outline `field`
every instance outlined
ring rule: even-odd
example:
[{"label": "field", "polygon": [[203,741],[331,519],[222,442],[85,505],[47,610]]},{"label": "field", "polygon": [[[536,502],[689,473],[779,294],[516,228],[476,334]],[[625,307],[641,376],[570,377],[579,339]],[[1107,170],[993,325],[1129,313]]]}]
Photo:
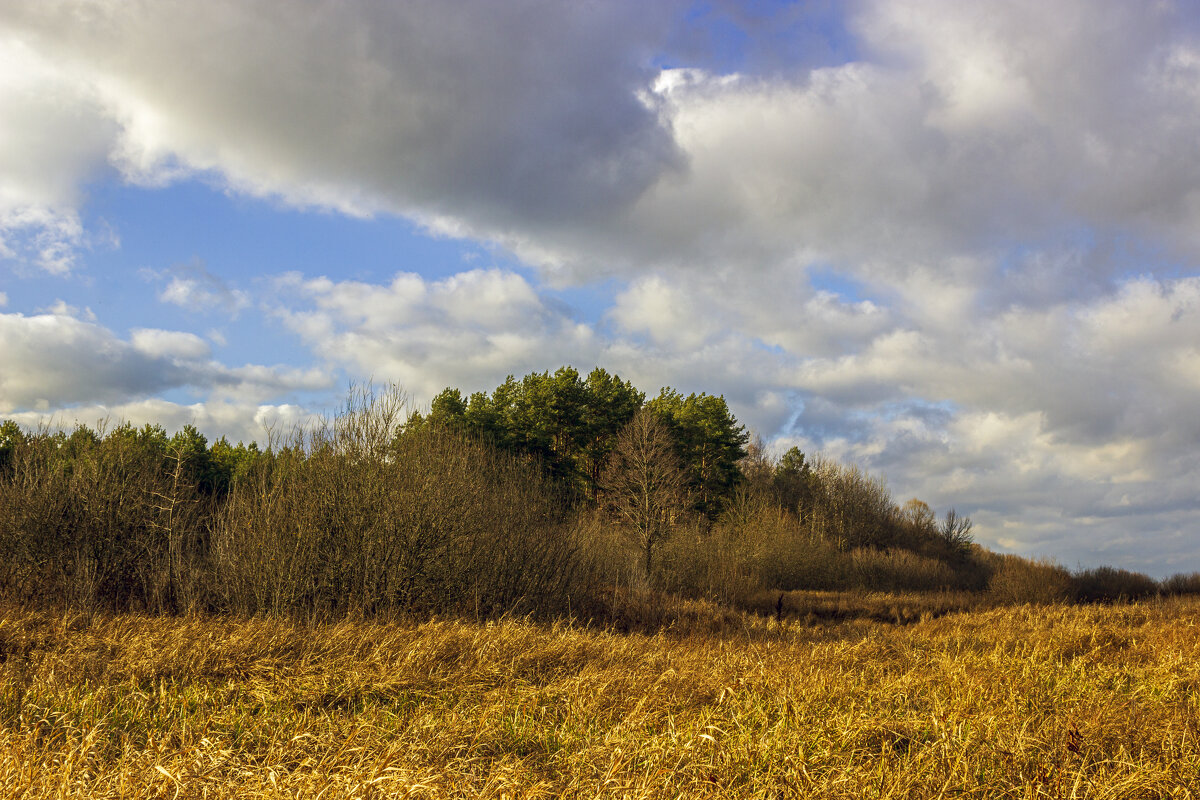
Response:
[{"label": "field", "polygon": [[518,621],[483,624],[441,621],[413,624],[352,621],[313,625],[279,621],[67,614],[10,610],[0,614],[0,788],[3,797],[201,798],[536,797],[1200,797],[1200,601],[1170,600],[1135,605],[1025,607],[953,613],[904,625],[869,620],[815,621],[752,616],[705,625],[702,607],[684,627],[647,636]]}]

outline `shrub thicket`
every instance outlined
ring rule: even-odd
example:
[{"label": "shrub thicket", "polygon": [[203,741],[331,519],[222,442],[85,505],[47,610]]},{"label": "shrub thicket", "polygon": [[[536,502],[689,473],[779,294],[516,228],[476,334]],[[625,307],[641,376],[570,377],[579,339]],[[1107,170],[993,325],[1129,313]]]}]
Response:
[{"label": "shrub thicket", "polygon": [[1163,581],[1160,588],[1163,594],[1172,595],[1183,595],[1200,594],[1200,572],[1181,573],[1170,576]]},{"label": "shrub thicket", "polygon": [[212,448],[190,427],[171,439],[158,427],[78,428],[70,434],[42,432],[6,436],[0,486],[0,597],[22,603],[67,603],[75,607],[174,613],[203,609],[305,614],[402,612],[498,614],[556,610],[586,589],[588,576],[554,488],[538,469],[487,444],[440,429],[399,432],[403,398],[399,393],[360,391],[337,417],[296,431],[264,452],[219,442]]},{"label": "shrub thicket", "polygon": [[169,441],[161,429],[150,427],[138,431],[124,425],[107,432],[102,424],[96,431],[80,426],[71,435],[38,431],[13,444],[8,455],[7,476],[0,480],[0,545],[6,555],[0,573],[0,594],[24,602],[59,597],[84,607],[141,608],[155,612],[190,610],[203,600],[201,573],[211,499],[198,491],[196,475],[185,447],[188,431]]},{"label": "shrub thicket", "polygon": [[1060,602],[1072,598],[1074,588],[1069,570],[1051,561],[1026,559],[1013,555],[993,555],[994,573],[989,586],[989,594],[994,601],[1001,604],[1044,604]]},{"label": "shrub thicket", "polygon": [[1079,571],[1072,576],[1074,595],[1077,600],[1085,602],[1095,602],[1125,600],[1136,600],[1152,596],[1158,593],[1158,583],[1148,576],[1140,573],[1108,566],[1102,566],[1097,568]]},{"label": "shrub thicket", "polygon": [[359,395],[335,421],[298,432],[233,495],[217,522],[213,564],[227,605],[244,612],[301,610],[306,613],[404,611],[423,613],[497,613],[551,610],[568,601],[580,574],[576,542],[549,485],[540,472],[482,442],[433,426],[396,434],[401,404],[396,396]]},{"label": "shrub thicket", "polygon": [[985,588],[992,569],[976,547],[965,558],[954,560],[941,559],[898,546],[888,548],[864,547],[847,548],[823,536],[765,496],[744,487],[733,497],[719,520],[711,526],[693,523],[678,527],[662,548],[662,558],[654,577],[656,587],[681,595],[740,605],[768,590],[852,590],[906,592],[960,590],[979,590]]},{"label": "shrub thicket", "polygon": [[[504,383],[492,395],[443,392],[428,416],[413,415],[400,391],[354,390],[341,413],[278,437],[266,448],[208,441],[191,426],[171,437],[159,426],[78,427],[71,434],[0,424],[0,599],[162,613],[204,610],[303,615],[381,614],[609,613],[615,597],[678,598],[750,608],[766,593],[795,591],[984,592],[1004,603],[1139,598],[1160,590],[1147,576],[1106,567],[1071,575],[1057,565],[989,554],[971,541],[971,522],[951,509],[941,521],[920,499],[897,505],[883,480],[824,458],[810,460],[795,448],[773,459],[758,441],[743,449],[744,433],[721,398],[664,391],[654,400],[601,369],[584,378],[567,368]],[[1200,577],[1172,577],[1161,589],[1175,594],[1200,591]]]}]

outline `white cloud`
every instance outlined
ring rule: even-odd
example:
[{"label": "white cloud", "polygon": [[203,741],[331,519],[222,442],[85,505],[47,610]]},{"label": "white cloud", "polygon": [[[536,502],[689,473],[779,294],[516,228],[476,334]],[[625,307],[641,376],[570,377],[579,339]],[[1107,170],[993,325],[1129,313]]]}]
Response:
[{"label": "white cloud", "polygon": [[29,316],[0,313],[0,411],[6,413],[23,408],[46,409],[86,401],[112,401],[134,395],[154,393],[186,382],[188,378],[184,369],[173,363],[144,354],[118,339],[108,329],[65,313]]},{"label": "white cloud", "polygon": [[9,6],[0,20],[38,56],[86,75],[85,88],[119,129],[112,146],[112,159],[129,178],[154,185],[197,170],[220,172],[239,190],[358,213],[388,210],[480,220],[501,228],[525,218],[548,219],[608,211],[635,195],[677,158],[668,132],[634,94],[652,75],[643,64],[670,11],[620,3],[581,7],[551,2],[445,4],[429,0],[392,7],[367,2],[247,5],[229,0],[197,7],[151,4],[124,6],[95,2]]},{"label": "white cloud", "polygon": [[86,307],[81,309],[71,305],[58,298],[54,303],[40,310],[43,312],[61,317],[77,317],[90,322],[96,322],[96,316],[90,308]]},{"label": "white cloud", "polygon": [[[791,268],[823,258],[869,282],[903,289],[914,269],[1016,245],[1070,246],[1062,237],[1092,225],[1165,240],[1181,252],[1200,253],[1195,224],[1200,173],[1189,147],[1199,133],[1200,38],[1181,12],[1166,4],[1140,10],[1118,2],[971,4],[864,3],[854,25],[862,60],[808,71],[733,76],[688,69],[658,73],[645,65],[677,16],[673,4],[584,6],[549,2],[446,4],[307,3],[303,11],[266,4],[114,5],[93,1],[10,6],[0,16],[29,81],[68,93],[56,106],[89,119],[24,123],[13,100],[14,134],[53,148],[55,167],[40,175],[51,157],[26,159],[27,145],[11,147],[12,158],[37,166],[14,192],[29,206],[70,213],[81,178],[108,156],[130,179],[155,184],[186,174],[221,176],[236,190],[360,214],[400,212],[447,235],[495,239],[564,280],[601,271],[641,272],[648,267],[702,270],[734,264],[757,269]],[[1000,277],[991,270],[972,280],[989,286]]]},{"label": "white cloud", "polygon": [[317,421],[318,417],[312,412],[294,404],[258,404],[243,401],[211,400],[190,404],[181,404],[157,398],[147,398],[142,400],[104,405],[88,404],[51,412],[25,411],[4,416],[31,430],[44,426],[69,430],[77,424],[111,426],[127,422],[139,427],[145,424],[159,424],[170,432],[178,431],[186,425],[193,425],[212,441],[222,436],[233,442],[257,442],[265,447],[273,436],[287,435],[298,427]]},{"label": "white cloud", "polygon": [[180,264],[163,271],[143,270],[146,277],[153,280],[168,279],[166,285],[158,294],[158,300],[191,311],[220,310],[233,317],[250,305],[249,295],[244,291],[230,287],[224,280],[210,272],[201,262],[195,261],[189,264]]},{"label": "white cloud", "polygon": [[21,40],[0,30],[0,61],[6,65],[0,76],[0,258],[31,264],[54,274],[68,273],[74,264],[75,252],[86,240],[77,212],[81,184],[103,164],[116,127],[104,117],[85,81],[52,63]]},{"label": "white cloud", "polygon": [[692,348],[700,346],[709,337],[724,330],[725,326],[714,303],[708,303],[702,308],[696,297],[683,286],[668,281],[657,275],[640,279],[618,296],[610,315],[619,326],[627,331],[648,333],[654,341]]},{"label": "white cloud", "polygon": [[[1200,360],[1200,278],[1161,281],[1144,277],[1126,282],[1118,293],[1085,304],[1065,303],[1044,310],[1014,310],[960,331],[957,337],[910,329],[886,332],[857,353],[831,359],[809,359],[797,372],[794,385],[806,402],[789,440],[836,457],[860,461],[899,480],[903,493],[975,514],[983,540],[1056,556],[1068,562],[1097,563],[1096,542],[1107,541],[1112,546],[1103,556],[1160,574],[1195,564],[1196,555],[1180,565],[1177,520],[1200,513],[1192,487],[1200,462],[1196,452],[1200,428],[1192,412],[1198,396],[1194,365]],[[1004,520],[1043,520],[1028,528],[1005,526]]]},{"label": "white cloud", "polygon": [[329,389],[330,376],[317,368],[300,369],[251,365],[231,368],[210,360],[210,347],[195,335],[184,332],[137,328],[127,342],[100,324],[60,302],[51,313],[28,316],[18,313],[0,313],[0,413],[8,414],[28,410],[44,412],[85,403],[122,404],[173,389],[186,387],[218,397],[257,401],[289,392]]},{"label": "white cloud", "polygon": [[431,282],[413,273],[400,273],[387,286],[322,278],[306,280],[297,275],[283,276],[277,287],[291,307],[279,306],[274,313],[324,360],[348,366],[362,376],[398,383],[426,401],[447,384],[472,388],[491,388],[509,373],[543,369],[548,363],[593,362],[600,346],[591,330],[539,296],[525,279],[514,273],[495,270],[473,270]]},{"label": "white cloud", "polygon": [[191,333],[153,329],[135,329],[131,332],[130,343],[134,349],[153,358],[171,358],[183,360],[195,360],[206,359],[211,356],[211,349],[203,339]]},{"label": "white cloud", "polygon": [[0,258],[12,261],[20,265],[31,264],[50,274],[64,275],[70,272],[74,266],[77,250],[85,244],[86,238],[77,214],[72,210],[62,210],[44,207],[15,204],[7,208],[0,207]]}]

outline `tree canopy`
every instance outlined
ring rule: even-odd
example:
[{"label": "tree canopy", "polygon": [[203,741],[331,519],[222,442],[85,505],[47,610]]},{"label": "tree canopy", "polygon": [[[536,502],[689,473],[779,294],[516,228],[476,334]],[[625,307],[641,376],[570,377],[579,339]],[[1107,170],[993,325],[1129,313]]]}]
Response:
[{"label": "tree canopy", "polygon": [[574,367],[564,366],[553,372],[531,373],[518,380],[510,376],[490,393],[477,392],[465,398],[461,389],[447,387],[433,399],[428,415],[413,414],[406,427],[411,430],[427,425],[437,425],[484,438],[498,446],[540,458],[548,473],[585,498],[598,499],[601,475],[615,448],[618,436],[642,407],[663,424],[685,475],[697,510],[711,518],[719,514],[740,478],[738,463],[745,455],[749,434],[733,415],[723,397],[705,393],[685,395],[667,386],[651,401],[630,382],[597,366],[584,378]]}]

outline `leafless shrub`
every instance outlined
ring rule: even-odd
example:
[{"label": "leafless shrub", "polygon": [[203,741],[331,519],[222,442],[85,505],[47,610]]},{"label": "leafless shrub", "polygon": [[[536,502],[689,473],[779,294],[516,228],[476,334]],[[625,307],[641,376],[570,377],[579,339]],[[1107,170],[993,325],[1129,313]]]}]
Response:
[{"label": "leafless shrub", "polygon": [[78,608],[144,609],[153,612],[187,611],[198,602],[200,577],[197,568],[205,525],[194,486],[183,478],[183,458],[176,455],[173,470],[164,466],[169,454],[149,444],[125,426],[109,431],[102,422],[95,430],[79,426],[70,436],[40,430],[12,450],[8,477],[0,482],[0,544],[8,553],[0,580],[0,593],[19,602],[65,602]]},{"label": "leafless shrub", "polygon": [[641,552],[645,571],[648,576],[654,575],[654,553],[683,516],[688,504],[686,476],[678,461],[675,444],[663,422],[653,413],[638,411],[619,435],[612,453],[601,477],[600,487],[605,506],[614,520]]},{"label": "leafless shrub", "polygon": [[773,539],[765,544],[758,557],[758,569],[761,584],[767,588],[789,591],[803,589],[842,589],[854,584],[854,576],[850,554],[838,550],[836,546],[822,538],[803,530],[789,531],[785,534]]},{"label": "leafless shrub", "polygon": [[868,474],[856,465],[844,465],[818,456],[814,463],[812,473],[816,489],[810,502],[808,516],[811,529],[825,539],[837,543],[840,549],[848,550],[860,547],[886,547],[893,544],[899,528],[898,512],[884,480]]},{"label": "leafless shrub", "polygon": [[750,545],[735,534],[731,529],[718,525],[709,530],[693,524],[676,532],[663,548],[655,583],[664,589],[685,597],[709,600],[736,606],[740,605],[760,588],[760,580],[756,573]]},{"label": "leafless shrub", "polygon": [[814,532],[795,515],[759,496],[738,494],[718,526],[718,535],[732,537],[743,544],[741,553],[748,563],[753,579],[744,591],[755,589],[788,590],[799,589],[836,588],[846,585],[848,577],[848,559],[830,542]]},{"label": "leafless shrub", "polygon": [[587,576],[586,583],[596,587],[618,588],[622,590],[643,591],[649,589],[649,580],[644,568],[643,555],[631,541],[626,532],[613,522],[610,515],[602,509],[584,509],[577,513],[572,523],[572,534],[580,545],[580,563]]},{"label": "leafless shrub", "polygon": [[215,558],[228,604],[245,612],[335,614],[350,610],[371,614],[388,608],[417,613],[476,613],[484,615],[542,609],[567,601],[578,572],[576,541],[540,472],[486,444],[434,426],[398,433],[405,402],[394,388],[382,394],[358,393],[338,417],[296,432],[230,497],[215,540]]},{"label": "leafless shrub", "polygon": [[951,509],[946,512],[944,520],[938,528],[938,532],[947,555],[954,560],[963,560],[970,554],[971,546],[973,541],[971,533],[973,524],[969,517],[961,516],[955,509]]},{"label": "leafless shrub", "polygon": [[1161,590],[1164,594],[1173,595],[1179,595],[1200,594],[1200,571],[1191,573],[1181,573],[1170,576],[1162,581]]},{"label": "leafless shrub", "polygon": [[1070,598],[1072,591],[1071,575],[1065,568],[1050,560],[1032,560],[1013,555],[996,556],[998,562],[989,585],[988,594],[991,599],[1002,604],[1048,604],[1062,602]]},{"label": "leafless shrub", "polygon": [[897,549],[884,551],[867,548],[859,548],[850,553],[855,587],[879,591],[932,591],[956,587],[958,580],[954,571],[944,562],[917,554],[910,551]]},{"label": "leafless shrub", "polygon": [[1157,593],[1158,585],[1153,579],[1143,574],[1107,566],[1080,571],[1071,576],[1076,599],[1086,602],[1096,602],[1126,600],[1135,600],[1151,596]]}]

